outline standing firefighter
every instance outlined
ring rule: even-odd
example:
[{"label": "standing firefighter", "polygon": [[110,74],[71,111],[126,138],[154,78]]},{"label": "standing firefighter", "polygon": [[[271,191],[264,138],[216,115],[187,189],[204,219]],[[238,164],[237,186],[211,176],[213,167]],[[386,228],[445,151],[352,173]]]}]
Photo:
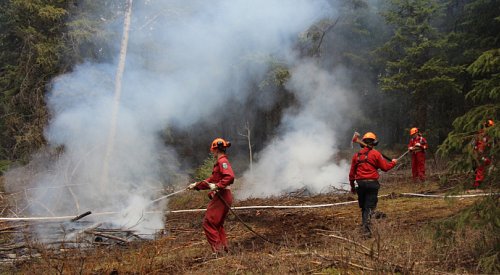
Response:
[{"label": "standing firefighter", "polygon": [[[384,160],[381,153],[373,148],[378,142],[375,134],[371,132],[367,132],[362,139],[363,143],[367,145],[365,146],[361,144],[362,149],[352,157],[349,179],[351,188],[351,192],[358,194],[359,207],[361,208],[362,216],[362,224],[364,232],[368,237],[371,236],[371,228],[370,224],[371,216],[377,205],[378,199],[378,192],[380,185],[378,180],[379,176],[378,170],[387,171],[393,168],[398,160],[394,159],[390,162]],[[357,183],[358,187],[355,187],[355,182]]]},{"label": "standing firefighter", "polygon": [[408,146],[408,150],[411,151],[412,161],[412,177],[414,181],[420,180],[421,182],[425,181],[425,151],[428,147],[427,141],[422,135],[419,130],[419,129],[414,127],[410,129],[410,140]]},{"label": "standing firefighter", "polygon": [[482,127],[477,134],[474,143],[474,152],[473,150],[475,160],[477,165],[475,169],[475,180],[473,186],[475,188],[479,188],[485,177],[485,168],[491,164],[491,157],[489,153],[492,146],[492,142],[491,138],[487,135],[486,130],[488,128],[494,126],[494,121],[490,119],[484,123]]},{"label": "standing firefighter", "polygon": [[213,167],[212,175],[208,178],[200,182],[193,183],[189,185],[188,189],[193,190],[204,190],[209,189],[210,191],[208,195],[211,200],[207,207],[207,210],[203,222],[203,228],[208,241],[214,253],[227,252],[228,250],[226,235],[223,224],[233,200],[233,197],[229,186],[234,182],[234,174],[230,164],[226,155],[226,150],[231,144],[227,141],[221,138],[216,138],[212,143],[210,149],[216,160],[217,160]]}]

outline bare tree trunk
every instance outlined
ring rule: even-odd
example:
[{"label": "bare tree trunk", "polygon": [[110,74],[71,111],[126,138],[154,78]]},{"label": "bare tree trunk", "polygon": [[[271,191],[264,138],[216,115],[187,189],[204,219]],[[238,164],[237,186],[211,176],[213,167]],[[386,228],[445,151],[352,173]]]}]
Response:
[{"label": "bare tree trunk", "polygon": [[247,139],[249,151],[249,165],[250,173],[253,174],[253,157],[251,139],[251,129],[248,121],[247,120],[245,126],[246,134],[239,134],[242,136],[246,137]]},{"label": "bare tree trunk", "polygon": [[119,110],[122,88],[122,78],[125,66],[126,57],[128,42],[133,0],[127,0],[127,9],[125,15],[122,39],[118,65],[116,74],[115,79],[115,87],[114,102],[112,112],[111,123],[110,127],[111,127],[108,138],[107,148],[104,160],[102,173],[101,176],[101,186],[106,186],[108,182],[109,164],[113,150],[114,145],[114,141],[116,134],[116,130],[117,118]]}]

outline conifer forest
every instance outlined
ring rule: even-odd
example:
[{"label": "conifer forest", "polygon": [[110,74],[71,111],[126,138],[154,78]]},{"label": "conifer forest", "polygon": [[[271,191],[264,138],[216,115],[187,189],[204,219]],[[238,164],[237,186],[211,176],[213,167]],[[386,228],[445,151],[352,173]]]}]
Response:
[{"label": "conifer forest", "polygon": [[[463,274],[500,274],[500,0],[251,0],[1,0],[0,11],[0,274]],[[222,220],[213,221],[221,213]]]}]

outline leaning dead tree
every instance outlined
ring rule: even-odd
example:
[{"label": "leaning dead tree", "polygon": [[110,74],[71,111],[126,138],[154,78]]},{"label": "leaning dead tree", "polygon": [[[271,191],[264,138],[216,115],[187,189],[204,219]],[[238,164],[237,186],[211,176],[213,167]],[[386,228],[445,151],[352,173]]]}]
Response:
[{"label": "leaning dead tree", "polygon": [[245,134],[239,133],[240,136],[246,137],[248,145],[249,153],[249,168],[252,175],[253,173],[253,155],[252,151],[251,134],[251,130],[250,125],[248,121],[246,121],[244,130],[245,130],[246,133]]},{"label": "leaning dead tree", "polygon": [[104,161],[103,168],[101,176],[102,186],[106,186],[108,181],[109,165],[114,146],[114,141],[116,134],[117,120],[120,104],[122,89],[122,79],[125,67],[126,56],[127,50],[130,26],[131,20],[132,6],[133,0],[127,0],[127,9],[125,15],[122,39],[117,70],[115,78],[115,88],[112,112],[111,119],[110,129]]}]

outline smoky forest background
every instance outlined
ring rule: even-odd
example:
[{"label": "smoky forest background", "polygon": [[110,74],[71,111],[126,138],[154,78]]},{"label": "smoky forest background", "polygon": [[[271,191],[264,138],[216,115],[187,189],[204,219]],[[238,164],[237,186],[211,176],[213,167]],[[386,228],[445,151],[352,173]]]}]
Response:
[{"label": "smoky forest background", "polygon": [[[154,187],[163,187],[182,178],[186,184],[204,167],[210,170],[209,145],[215,137],[222,137],[233,143],[228,152],[237,177],[257,173],[257,182],[299,182],[286,187],[265,187],[270,195],[309,184],[296,169],[309,165],[322,168],[312,172],[316,181],[324,183],[334,174],[346,181],[353,132],[375,131],[379,140],[378,148],[397,156],[406,150],[410,128],[418,127],[429,143],[428,160],[443,163],[442,185],[453,175],[467,175],[468,181],[458,183],[464,190],[470,186],[476,161],[471,144],[486,119],[497,123],[486,131],[498,144],[500,136],[500,2],[496,0],[340,0],[310,1],[311,8],[302,1],[234,1],[238,6],[222,1],[172,1],[133,0],[128,46],[120,97],[116,97],[117,67],[121,54],[124,23],[129,1],[101,0],[1,0],[0,6],[0,172],[8,178],[5,189],[12,188],[21,169],[41,162],[50,173],[36,173],[37,185],[53,182],[57,175],[54,171],[62,167],[66,171],[61,181],[77,183],[99,181],[102,155],[110,145],[109,132],[113,106],[118,101],[114,149],[109,170],[111,181],[129,182],[130,190],[139,190],[138,182],[147,181]],[[498,271],[500,212],[498,196],[483,201],[464,211],[465,216],[442,225],[442,231],[471,222],[476,227],[488,228],[494,241],[482,247],[483,271]],[[489,190],[498,190],[500,147],[496,144],[491,149],[493,164],[485,183]],[[293,8],[302,9],[305,15],[298,15]]]},{"label": "smoky forest background", "polygon": [[[352,130],[377,132],[382,147],[403,146],[408,142],[408,130],[415,126],[425,133],[433,152],[444,142],[443,153],[460,152],[460,140],[453,135],[477,130],[485,118],[497,118],[499,106],[499,45],[500,28],[498,1],[331,1],[337,16],[317,21],[297,37],[293,45],[303,58],[313,58],[327,71],[344,70],[351,94],[355,101],[342,115],[342,144],[348,146]],[[44,130],[51,116],[44,99],[54,77],[71,71],[78,64],[86,62],[109,62],[116,57],[116,49],[106,43],[122,33],[106,32],[106,24],[118,24],[116,18],[123,15],[125,2],[121,1],[2,1],[1,26],[1,116],[0,125],[2,170],[16,162],[26,163],[32,154],[46,145]],[[243,134],[250,128],[254,153],[260,151],[276,134],[280,119],[289,108],[297,105],[297,99],[285,86],[291,74],[286,66],[271,57],[256,57],[249,62],[264,62],[268,64],[267,74],[255,76],[245,87],[237,87],[249,91],[249,97],[242,101],[236,97],[219,99],[227,102],[219,113],[207,114],[206,118],[181,129],[167,125],[161,134],[165,143],[174,146],[187,164],[200,163],[207,155],[207,144],[213,136],[221,135],[233,141],[232,155],[246,157],[247,141]],[[238,79],[232,79],[223,89],[233,89]],[[259,100],[268,101],[262,105]],[[228,95],[221,91],[221,96]]]}]

